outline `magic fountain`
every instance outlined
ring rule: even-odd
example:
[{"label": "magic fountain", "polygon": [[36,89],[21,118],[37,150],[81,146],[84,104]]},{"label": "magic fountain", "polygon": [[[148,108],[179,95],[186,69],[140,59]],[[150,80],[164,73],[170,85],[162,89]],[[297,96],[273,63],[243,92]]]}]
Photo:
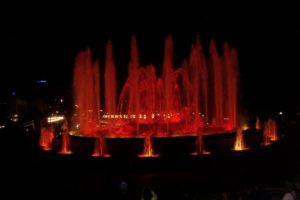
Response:
[{"label": "magic fountain", "polygon": [[[70,134],[74,136],[95,137],[95,144],[93,156],[108,156],[105,146],[105,138],[144,138],[144,152],[139,156],[146,157],[155,157],[150,139],[154,137],[196,136],[196,154],[208,154],[203,145],[203,134],[210,134],[232,132],[238,132],[234,150],[243,150],[244,146],[243,139],[243,132],[238,121],[238,59],[236,49],[225,43],[221,55],[214,40],[210,42],[208,54],[206,57],[198,36],[192,47],[189,57],[183,60],[182,66],[176,67],[173,63],[173,42],[170,36],[166,38],[162,68],[162,74],[158,75],[155,67],[151,64],[142,67],[139,60],[137,39],[132,36],[130,58],[128,66],[128,76],[119,93],[117,91],[116,67],[114,61],[112,41],[107,41],[104,66],[101,71],[99,59],[93,62],[90,48],[78,53],[76,57],[73,78],[74,112]],[[68,146],[69,139],[64,128],[61,153],[69,154],[71,152]],[[261,128],[257,121],[256,129]]]},{"label": "magic fountain", "polygon": [[[106,49],[106,55],[103,76],[100,76],[99,61],[92,62],[90,49],[79,53],[76,57],[74,75],[74,86],[75,114],[73,131],[75,135],[94,136],[99,131],[107,137],[144,137],[151,132],[152,137],[195,135],[198,129],[206,127],[207,132],[233,131],[237,124],[237,94],[238,64],[236,50],[225,43],[223,56],[219,54],[215,41],[211,42],[209,50],[209,58],[205,57],[199,38],[192,46],[189,59],[183,61],[182,67],[176,69],[173,65],[173,42],[171,36],[166,39],[164,55],[162,75],[157,77],[154,65],[149,64],[145,67],[140,67],[136,37],[133,37],[131,43],[131,51],[128,69],[128,77],[118,97],[117,95],[116,68],[114,63],[112,42],[108,41]],[[99,85],[103,82],[103,87]],[[105,97],[100,99],[101,95]]]}]

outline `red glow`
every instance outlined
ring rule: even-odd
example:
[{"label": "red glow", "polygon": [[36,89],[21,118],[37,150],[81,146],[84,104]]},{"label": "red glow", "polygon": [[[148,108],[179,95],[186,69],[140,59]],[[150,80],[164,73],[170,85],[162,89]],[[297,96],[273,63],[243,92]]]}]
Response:
[{"label": "red glow", "polygon": [[277,126],[275,120],[271,119],[268,120],[268,121],[264,123],[263,138],[263,145],[265,145],[266,146],[271,144],[271,141],[277,141],[279,140],[278,135]]},{"label": "red glow", "polygon": [[52,150],[52,142],[54,138],[54,130],[53,126],[49,126],[51,127],[42,127],[41,130],[39,142],[39,146],[42,147],[43,150],[47,151]]},{"label": "red glow", "polygon": [[256,130],[261,130],[261,123],[259,117],[256,117],[256,121],[255,126]]},{"label": "red glow", "polygon": [[60,152],[58,153],[63,154],[72,154],[72,151],[70,149],[70,141],[68,129],[68,128],[66,121],[63,125],[62,135],[61,148]]},{"label": "red glow", "polygon": [[[107,42],[105,63],[103,77],[103,81],[100,81],[99,62],[92,63],[90,48],[78,54],[76,58],[74,74],[74,99],[76,106],[73,128],[79,134],[95,136],[96,131],[102,130],[105,137],[140,137],[146,132],[152,132],[152,136],[196,135],[197,129],[206,126],[208,132],[212,130],[229,131],[236,129],[237,117],[237,98],[238,62],[236,50],[225,43],[223,55],[219,54],[216,43],[212,40],[209,50],[209,58],[205,57],[199,37],[192,46],[189,58],[185,60],[180,68],[173,66],[173,42],[170,36],[166,38],[162,70],[162,74],[158,77],[154,65],[140,66],[136,38],[132,36],[130,59],[128,66],[128,77],[118,96],[117,91],[116,69],[113,56],[113,47],[111,41]],[[100,83],[104,83],[103,90],[104,102],[100,102]],[[101,116],[100,108],[104,108]]]},{"label": "red glow", "polygon": [[151,134],[147,134],[145,138],[144,139],[144,152],[141,154],[137,156],[142,157],[159,157],[159,155],[158,154],[154,154],[152,144],[151,138]]},{"label": "red glow", "polygon": [[203,140],[203,135],[204,133],[202,129],[198,129],[196,137],[196,150],[193,154],[192,152],[192,155],[210,154],[210,152],[206,151],[204,147]]},{"label": "red glow", "polygon": [[[113,56],[113,48],[110,39],[107,43],[106,50],[105,66],[104,83],[105,83],[104,88],[104,93],[105,103],[104,101],[105,109],[105,113],[110,114],[117,114],[116,103],[116,77],[115,66]],[[115,119],[108,119],[107,122],[108,132],[110,133],[114,127],[115,123]]]},{"label": "red glow", "polygon": [[76,58],[75,64],[73,85],[74,91],[74,99],[76,106],[75,112],[77,116],[75,120],[80,126],[80,131],[87,135],[91,134],[90,129],[95,129],[96,126],[100,124],[100,95],[99,72],[99,64],[97,60],[93,65],[91,59],[91,53],[90,48],[84,52],[79,53]]},{"label": "red glow", "polygon": [[270,131],[269,129],[270,139],[272,141],[277,141],[279,140],[278,136],[278,132],[277,125],[275,121],[276,120],[270,119],[269,122],[269,127]]},{"label": "red glow", "polygon": [[267,146],[271,144],[269,132],[269,123],[265,122],[264,125],[263,136],[263,140],[262,145]]},{"label": "red glow", "polygon": [[92,156],[95,157],[110,157],[110,156],[107,152],[106,148],[106,144],[105,139],[103,134],[101,134],[97,137],[95,137],[95,142],[94,151]]},{"label": "red glow", "polygon": [[237,130],[236,135],[236,139],[234,149],[236,151],[241,151],[249,149],[249,148],[246,147],[244,143],[243,132],[243,130],[240,126]]}]

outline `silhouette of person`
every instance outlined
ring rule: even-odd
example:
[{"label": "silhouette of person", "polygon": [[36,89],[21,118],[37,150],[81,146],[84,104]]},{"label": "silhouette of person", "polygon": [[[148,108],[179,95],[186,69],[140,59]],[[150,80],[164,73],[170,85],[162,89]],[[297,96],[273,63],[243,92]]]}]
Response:
[{"label": "silhouette of person", "polygon": [[284,195],[283,194],[282,200],[295,200],[300,199],[300,184],[296,179],[298,178],[294,178],[291,180],[286,182],[287,190]]}]

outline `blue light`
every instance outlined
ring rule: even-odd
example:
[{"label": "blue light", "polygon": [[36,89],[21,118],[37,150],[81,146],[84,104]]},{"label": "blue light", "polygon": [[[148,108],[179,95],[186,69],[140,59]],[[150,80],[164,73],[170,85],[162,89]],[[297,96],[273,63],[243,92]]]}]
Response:
[{"label": "blue light", "polygon": [[12,93],[12,96],[15,96],[16,94],[16,92],[14,90]]},{"label": "blue light", "polygon": [[37,80],[37,83],[40,84],[46,84],[47,82],[47,80]]}]

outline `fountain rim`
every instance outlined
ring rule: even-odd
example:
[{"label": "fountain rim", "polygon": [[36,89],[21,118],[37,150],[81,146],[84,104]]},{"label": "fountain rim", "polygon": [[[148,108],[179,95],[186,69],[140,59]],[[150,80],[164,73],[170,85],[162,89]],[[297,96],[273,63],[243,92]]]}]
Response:
[{"label": "fountain rim", "polygon": [[[140,135],[131,136],[133,135],[128,136],[120,135],[105,135],[104,138],[109,139],[143,139],[147,136],[145,135],[144,135],[138,134]],[[196,133],[192,133],[190,134],[186,134],[182,135],[176,134],[178,135],[154,135],[150,137],[152,138],[184,138],[193,137],[197,137],[197,135]],[[95,134],[91,135],[76,133],[77,132],[72,130],[68,133],[71,137],[84,138],[96,138],[101,136]],[[211,136],[220,135],[233,134],[237,131],[235,129],[233,130],[225,131],[211,132],[207,132],[203,133],[203,136]]]}]

